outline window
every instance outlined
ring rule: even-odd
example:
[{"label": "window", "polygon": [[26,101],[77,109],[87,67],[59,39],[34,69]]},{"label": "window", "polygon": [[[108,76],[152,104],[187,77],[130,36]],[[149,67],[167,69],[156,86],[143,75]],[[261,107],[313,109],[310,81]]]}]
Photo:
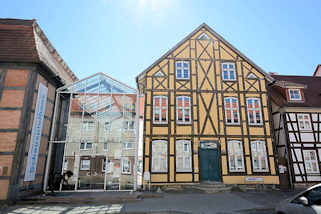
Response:
[{"label": "window", "polygon": [[235,68],[235,64],[233,63],[222,63],[222,72],[223,80],[234,80],[232,81],[236,80]]},{"label": "window", "polygon": [[167,172],[167,141],[158,140],[152,142],[152,172]]},{"label": "window", "polygon": [[232,172],[244,172],[245,170],[244,164],[243,147],[242,142],[234,140],[228,142],[228,149],[229,167],[229,171]]},{"label": "window", "polygon": [[188,172],[192,171],[192,158],[191,145],[191,141],[181,140],[180,141],[176,141],[176,171],[179,172]]},{"label": "window", "polygon": [[108,143],[106,141],[103,145],[103,149],[104,151],[108,151]]},{"label": "window", "polygon": [[176,98],[176,107],[177,113],[176,111],[177,122],[180,123],[191,123],[191,108],[190,97],[184,96],[180,96]]},{"label": "window", "polygon": [[130,118],[135,117],[136,113],[136,109],[135,104],[124,104],[123,107],[123,111],[124,117]]},{"label": "window", "polygon": [[135,121],[123,121],[123,126],[124,130],[134,131],[135,129]]},{"label": "window", "polygon": [[[107,164],[106,165],[106,161],[105,157],[102,161],[102,172],[109,173],[111,173],[113,170],[114,163],[110,160],[109,159]],[[107,166],[107,171],[106,169]]]},{"label": "window", "polygon": [[310,118],[309,114],[298,114],[297,116],[299,127],[299,129],[303,131],[310,130],[312,129],[311,124]]},{"label": "window", "polygon": [[163,124],[167,123],[168,106],[167,102],[167,97],[165,96],[155,96],[153,99],[153,121],[154,123]]},{"label": "window", "polygon": [[290,100],[293,101],[301,101],[302,99],[301,93],[300,89],[288,89],[289,97]]},{"label": "window", "polygon": [[124,145],[124,149],[128,150],[129,149],[134,149],[134,143],[132,142],[125,142]]},{"label": "window", "polygon": [[303,150],[304,162],[306,170],[306,173],[319,173],[318,161],[317,160],[316,151],[312,150]]},{"label": "window", "polygon": [[189,61],[176,61],[176,78],[179,79],[189,79],[190,73],[190,65]]},{"label": "window", "polygon": [[95,125],[94,121],[83,121],[82,124],[82,131],[93,131],[95,129]]},{"label": "window", "polygon": [[237,98],[229,97],[228,98],[224,98],[224,105],[225,111],[226,123],[229,124],[239,124],[239,113],[238,102]]},{"label": "window", "polygon": [[251,142],[251,152],[252,156],[253,172],[267,172],[269,171],[268,166],[266,148],[266,146],[264,141],[253,141],[255,142]]},{"label": "window", "polygon": [[64,170],[68,170],[68,160],[66,159],[65,158],[63,168]]},{"label": "window", "polygon": [[131,163],[130,161],[127,157],[123,157],[122,160],[122,174],[131,174]]},{"label": "window", "polygon": [[90,170],[90,160],[81,160],[80,169],[81,170]]},{"label": "window", "polygon": [[258,98],[248,98],[247,100],[247,104],[248,120],[250,121],[248,121],[250,125],[261,125],[263,121],[262,120],[262,115],[261,110],[260,99]]},{"label": "window", "polygon": [[87,150],[92,149],[93,143],[89,142],[83,142],[81,143],[80,144],[80,150]]},{"label": "window", "polygon": [[111,122],[105,122],[104,125],[104,131],[106,132],[110,132],[111,128]]}]

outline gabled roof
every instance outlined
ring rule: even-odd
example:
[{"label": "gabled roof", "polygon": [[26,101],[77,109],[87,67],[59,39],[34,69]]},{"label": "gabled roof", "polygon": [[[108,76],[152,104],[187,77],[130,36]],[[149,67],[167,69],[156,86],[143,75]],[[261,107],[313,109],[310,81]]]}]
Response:
[{"label": "gabled roof", "polygon": [[79,79],[76,76],[70,69],[52,45],[37,23],[35,19],[31,20],[15,19],[0,19],[0,62],[6,63],[9,62],[37,63],[42,64],[49,68],[51,71],[53,73],[61,79],[64,84],[68,84]]},{"label": "gabled roof", "polygon": [[136,81],[137,81],[148,71],[158,64],[164,59],[169,56],[172,52],[184,43],[189,39],[195,34],[203,28],[204,28],[211,33],[240,56],[246,61],[250,64],[265,76],[268,81],[272,82],[273,78],[266,72],[260,67],[242,53],[215,31],[210,27],[207,24],[203,23],[201,25],[188,35],[181,41],[168,51],[156,61],[151,65],[148,67],[136,77]]},{"label": "gabled roof", "polygon": [[321,69],[321,64],[318,64],[314,72],[313,76],[315,76],[319,69]]},{"label": "gabled roof", "polygon": [[[290,107],[321,107],[321,77],[305,76],[296,76],[276,75],[271,76],[276,80],[275,84],[271,87],[270,91],[271,95],[271,99],[278,105],[281,107],[285,106]],[[285,83],[289,83],[292,85],[292,89],[295,83],[298,86],[303,90],[304,102],[287,102],[286,91],[287,87],[280,87],[280,81],[283,85]],[[306,86],[304,87],[302,89],[302,86]]]}]

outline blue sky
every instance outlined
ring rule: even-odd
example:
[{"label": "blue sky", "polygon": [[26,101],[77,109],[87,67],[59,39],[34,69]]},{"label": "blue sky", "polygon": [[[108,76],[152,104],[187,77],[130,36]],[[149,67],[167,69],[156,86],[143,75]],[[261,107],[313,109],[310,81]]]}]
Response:
[{"label": "blue sky", "polygon": [[321,1],[314,0],[306,1],[285,1],[234,0],[228,1],[200,0],[62,0],[48,1],[38,0],[8,0],[1,3],[0,18],[19,18],[30,19],[35,18],[52,43],[76,75],[81,79],[97,72],[104,72],[136,88],[135,78],[138,74],[151,64],[202,23],[206,23],[243,53],[266,71],[286,75],[312,75],[317,64],[321,62]]}]

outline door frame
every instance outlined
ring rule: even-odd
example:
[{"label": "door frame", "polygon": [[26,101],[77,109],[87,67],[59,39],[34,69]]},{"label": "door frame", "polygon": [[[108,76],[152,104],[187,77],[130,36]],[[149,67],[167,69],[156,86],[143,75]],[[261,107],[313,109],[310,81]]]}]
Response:
[{"label": "door frame", "polygon": [[[201,164],[201,159],[200,150],[202,149],[201,146],[202,143],[215,143],[218,153],[219,170],[220,174],[220,181],[217,182],[223,182],[222,176],[222,168],[221,151],[221,144],[219,140],[201,140],[200,142],[199,140],[198,150],[198,154],[199,162],[198,160],[199,176],[199,182],[202,182],[202,172],[200,164]],[[211,148],[206,148],[209,149]],[[213,148],[212,150],[214,150]]]}]

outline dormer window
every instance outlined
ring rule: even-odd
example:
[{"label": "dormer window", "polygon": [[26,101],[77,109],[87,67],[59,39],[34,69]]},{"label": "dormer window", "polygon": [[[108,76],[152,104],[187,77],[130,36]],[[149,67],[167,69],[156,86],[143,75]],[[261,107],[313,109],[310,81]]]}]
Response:
[{"label": "dormer window", "polygon": [[301,90],[299,89],[288,89],[289,101],[303,101],[303,98],[301,97],[303,97],[301,93]]}]

